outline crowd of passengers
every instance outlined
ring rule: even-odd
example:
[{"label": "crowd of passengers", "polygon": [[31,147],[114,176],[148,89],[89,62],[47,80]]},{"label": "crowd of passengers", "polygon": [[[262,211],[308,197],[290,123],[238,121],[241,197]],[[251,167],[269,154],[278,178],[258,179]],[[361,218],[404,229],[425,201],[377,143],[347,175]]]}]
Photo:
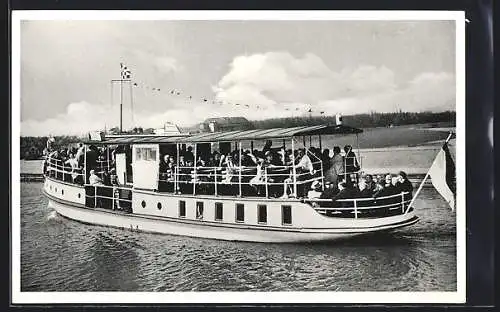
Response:
[{"label": "crowd of passengers", "polygon": [[90,184],[101,183],[105,185],[112,185],[113,171],[108,168],[114,168],[114,157],[111,156],[115,151],[108,151],[103,147],[99,148],[92,145],[88,147],[86,151],[82,143],[79,143],[78,146],[56,149],[52,147],[53,141],[48,140],[46,148],[44,150],[45,160],[43,166],[43,172],[47,175],[67,182],[84,185],[84,177],[83,169],[87,168],[86,176]]},{"label": "crowd of passengers", "polygon": [[[186,193],[192,193],[195,186],[197,194],[214,194],[217,183],[217,194],[228,195],[239,194],[240,169],[241,171],[241,196],[293,197],[313,199],[330,199],[335,200],[355,198],[378,198],[407,192],[411,198],[413,187],[405,172],[401,171],[398,175],[383,175],[359,174],[360,167],[356,156],[350,144],[345,146],[342,154],[340,147],[334,146],[332,155],[329,149],[321,150],[315,147],[296,149],[292,158],[292,149],[274,148],[271,141],[267,141],[261,150],[235,150],[224,155],[217,151],[199,156],[195,159],[192,147],[183,148],[179,152],[179,160],[173,155],[163,154],[160,162],[159,191]],[[115,153],[122,152],[123,146],[109,150],[91,145],[85,150],[81,142],[77,147],[63,148],[55,151],[49,139],[44,153],[47,157],[44,163],[44,173],[68,182],[84,184],[83,174],[84,162],[89,185],[118,185],[114,171]],[[297,194],[295,194],[293,184],[293,174],[295,166]],[[62,170],[47,170],[48,163],[57,164],[56,168]]]},{"label": "crowd of passengers", "polygon": [[[175,155],[163,154],[160,165],[159,186],[160,191],[174,192],[176,184],[178,193],[191,193],[196,186],[196,194],[216,194],[230,195],[239,194],[240,170],[241,172],[241,196],[265,196],[286,198],[290,197],[331,199],[358,198],[374,198],[394,195],[403,192],[408,192],[410,197],[413,190],[412,184],[407,178],[406,173],[400,172],[397,177],[390,174],[384,176],[358,175],[360,168],[357,158],[350,145],[345,145],[343,155],[339,146],[334,146],[332,156],[329,149],[320,150],[314,147],[307,149],[296,149],[292,158],[292,149],[272,148],[272,141],[267,141],[262,150],[235,150],[230,153],[222,154],[217,151],[204,155],[199,155],[195,161],[194,153],[190,147],[179,152],[179,161],[177,162]],[[293,182],[293,167],[295,167],[297,187],[297,194],[294,193]],[[322,173],[324,179],[320,179]]]}]

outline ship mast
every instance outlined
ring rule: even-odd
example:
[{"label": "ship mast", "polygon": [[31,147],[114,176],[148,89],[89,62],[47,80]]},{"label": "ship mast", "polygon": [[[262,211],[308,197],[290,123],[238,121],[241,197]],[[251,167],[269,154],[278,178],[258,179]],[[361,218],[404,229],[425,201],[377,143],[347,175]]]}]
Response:
[{"label": "ship mast", "polygon": [[120,82],[120,125],[119,130],[121,134],[123,126],[122,128],[123,120],[122,122],[123,112],[123,79],[121,79]]},{"label": "ship mast", "polygon": [[[131,79],[131,72],[127,67],[122,64],[124,63],[120,63],[121,71],[121,75],[120,79],[112,79],[111,82],[111,94],[113,94],[113,88],[115,83],[119,83],[120,87],[120,98],[119,121],[119,133],[121,134],[123,131],[123,85],[124,83],[128,83],[130,91],[131,111],[133,108],[132,99],[133,95],[132,92],[133,92],[132,88]],[[132,113],[132,120],[133,118],[133,111]],[[113,103],[110,104],[113,105]]]},{"label": "ship mast", "polygon": [[110,92],[113,92],[113,88],[116,83],[119,83],[120,89],[120,99],[119,118],[119,132],[122,133],[123,131],[123,86],[124,82],[129,83],[131,95],[132,95],[132,89],[130,85],[131,80],[129,79],[112,79],[111,82],[111,87],[112,91]]}]

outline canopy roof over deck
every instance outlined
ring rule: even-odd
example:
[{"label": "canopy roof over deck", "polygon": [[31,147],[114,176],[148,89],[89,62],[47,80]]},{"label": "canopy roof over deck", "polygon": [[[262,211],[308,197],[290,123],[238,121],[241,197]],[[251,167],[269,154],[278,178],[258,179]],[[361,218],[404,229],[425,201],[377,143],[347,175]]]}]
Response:
[{"label": "canopy roof over deck", "polygon": [[110,137],[105,138],[101,141],[86,141],[87,144],[121,145],[138,144],[153,144],[198,143],[221,142],[246,141],[253,140],[282,139],[300,136],[327,135],[358,134],[364,130],[344,125],[318,125],[316,126],[303,126],[287,128],[256,129],[252,130],[243,130],[223,132],[213,132],[201,133],[190,135],[166,136],[143,136],[137,135]]},{"label": "canopy roof over deck", "polygon": [[296,136],[323,135],[344,134],[351,134],[362,133],[361,129],[350,127],[343,125],[320,125],[316,126],[304,126],[288,128],[255,129],[254,130],[236,131],[224,132],[202,133],[181,139],[184,142],[205,142],[255,140],[275,139],[290,138]]}]

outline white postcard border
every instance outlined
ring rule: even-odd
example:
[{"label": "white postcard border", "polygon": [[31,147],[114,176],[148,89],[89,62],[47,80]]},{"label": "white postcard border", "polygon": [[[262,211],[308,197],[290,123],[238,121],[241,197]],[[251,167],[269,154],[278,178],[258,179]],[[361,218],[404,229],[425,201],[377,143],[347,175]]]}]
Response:
[{"label": "white postcard border", "polygon": [[[12,287],[11,292],[13,304],[100,303],[235,303],[371,303],[464,303],[466,299],[466,280],[465,186],[465,13],[461,11],[12,11],[12,120],[11,137],[12,143],[11,192],[12,212],[11,216],[12,228]],[[20,255],[20,127],[20,26],[21,20],[297,20],[442,20],[454,20],[456,24],[456,109],[457,116],[456,133],[457,207],[456,211],[457,245],[457,291],[453,292],[160,292],[22,292],[20,282],[21,278]]]}]

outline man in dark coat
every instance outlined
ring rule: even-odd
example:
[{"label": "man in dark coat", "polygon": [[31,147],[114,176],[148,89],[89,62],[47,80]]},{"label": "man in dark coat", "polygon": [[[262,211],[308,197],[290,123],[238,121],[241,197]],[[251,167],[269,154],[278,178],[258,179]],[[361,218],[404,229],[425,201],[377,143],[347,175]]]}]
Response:
[{"label": "man in dark coat", "polygon": [[333,183],[331,183],[328,181],[326,181],[325,184],[325,188],[323,192],[320,197],[320,199],[332,199],[337,195],[338,191],[338,190]]},{"label": "man in dark coat", "polygon": [[396,184],[396,188],[401,192],[409,192],[411,195],[413,191],[413,186],[411,182],[408,180],[407,175],[404,171],[400,171],[398,175],[398,180]]},{"label": "man in dark coat", "polygon": [[359,190],[358,190],[351,184],[349,184],[345,182],[340,182],[338,185],[339,191],[336,196],[334,196],[333,200],[342,199],[349,199],[358,198],[360,194],[359,195]]},{"label": "man in dark coat", "polygon": [[350,173],[357,172],[360,168],[355,154],[352,149],[352,146],[348,145],[347,144],[344,148],[345,153],[346,173]]},{"label": "man in dark coat", "polygon": [[407,192],[410,194],[405,194],[405,200],[410,198],[412,197],[413,187],[412,183],[408,180],[407,175],[404,171],[400,171],[398,175],[398,180],[395,186],[398,192]]},{"label": "man in dark coat", "polygon": [[377,198],[378,197],[382,197],[394,195],[398,193],[398,191],[394,185],[392,185],[392,175],[388,174],[385,178],[385,185],[383,189],[375,193],[373,197]]},{"label": "man in dark coat", "polygon": [[366,198],[371,198],[375,192],[376,185],[375,184],[373,180],[373,178],[371,174],[367,174],[365,177],[365,181],[364,182],[365,186],[364,188],[360,193],[361,197]]}]

